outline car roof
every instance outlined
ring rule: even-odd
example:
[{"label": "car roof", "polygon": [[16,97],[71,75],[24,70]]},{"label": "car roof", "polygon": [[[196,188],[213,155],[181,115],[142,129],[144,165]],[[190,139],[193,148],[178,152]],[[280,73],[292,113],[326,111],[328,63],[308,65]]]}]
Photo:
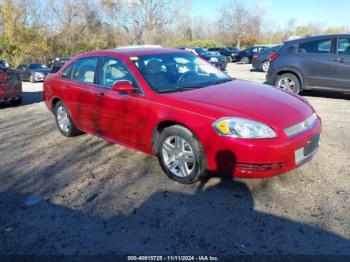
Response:
[{"label": "car roof", "polygon": [[306,41],[315,39],[315,40],[327,37],[331,38],[338,37],[350,37],[350,34],[326,34],[324,35],[311,36],[307,36],[300,38],[294,39],[285,41],[284,44],[295,44],[297,43]]},{"label": "car roof", "polygon": [[118,49],[108,50],[110,51],[127,56],[140,56],[144,55],[161,54],[175,53],[184,52],[182,50],[174,48],[155,48],[151,47],[153,48],[128,48]]},{"label": "car roof", "polygon": [[185,54],[189,53],[185,51],[180,49],[170,48],[155,48],[151,47],[153,48],[128,48],[114,49],[104,50],[92,51],[80,54],[72,59],[75,60],[79,58],[91,56],[98,56],[111,55],[115,54],[119,56],[120,57],[126,58],[135,56],[152,55],[162,54],[179,53],[187,53]]}]

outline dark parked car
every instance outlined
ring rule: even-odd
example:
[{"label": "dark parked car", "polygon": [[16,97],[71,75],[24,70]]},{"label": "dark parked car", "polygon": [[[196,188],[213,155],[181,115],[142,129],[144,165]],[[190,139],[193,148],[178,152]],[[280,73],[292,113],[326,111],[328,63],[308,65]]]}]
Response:
[{"label": "dark parked car", "polygon": [[303,90],[322,90],[346,92],[350,92],[350,35],[325,35],[288,41],[283,44],[283,46],[270,56],[270,67],[267,76],[267,82],[284,89],[295,93],[299,93]]},{"label": "dark parked car", "polygon": [[49,68],[44,65],[40,63],[31,63],[29,64],[25,64],[19,65],[16,69],[20,76],[21,80],[24,80],[29,81],[34,83],[35,82],[43,81],[45,79],[46,75],[50,73],[51,71]]},{"label": "dark parked car", "polygon": [[278,45],[267,49],[266,50],[259,53],[257,53],[253,55],[252,66],[255,69],[265,72],[267,72],[269,68],[269,59],[270,55],[278,50],[278,49],[282,46]]},{"label": "dark parked car", "polygon": [[194,50],[198,56],[208,61],[208,62],[224,71],[226,68],[227,64],[225,56],[211,52],[203,48],[194,48]]},{"label": "dark parked car", "polygon": [[51,73],[55,73],[67,62],[72,58],[69,57],[58,57],[56,58],[52,61],[49,63],[49,67],[51,68]]},{"label": "dark parked car", "polygon": [[3,102],[8,101],[13,104],[20,104],[22,101],[22,83],[18,74],[15,70],[11,69],[8,68],[0,63],[0,102]]},{"label": "dark parked car", "polygon": [[259,53],[271,47],[267,46],[252,46],[254,47],[250,47],[242,51],[240,51],[236,57],[236,61],[245,64],[252,63],[253,56],[255,53]]},{"label": "dark parked car", "polygon": [[239,51],[234,52],[234,51],[228,48],[220,47],[215,47],[211,48],[208,48],[208,51],[216,52],[226,57],[226,61],[229,63],[235,61],[236,61],[236,56],[237,56]]}]

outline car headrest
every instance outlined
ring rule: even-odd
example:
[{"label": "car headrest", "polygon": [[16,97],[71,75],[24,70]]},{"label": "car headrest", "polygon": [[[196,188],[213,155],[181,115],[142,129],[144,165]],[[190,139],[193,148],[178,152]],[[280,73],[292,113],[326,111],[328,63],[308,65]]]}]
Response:
[{"label": "car headrest", "polygon": [[162,64],[161,62],[156,60],[153,60],[148,62],[145,68],[146,72],[147,73],[151,74],[160,73],[162,70]]}]

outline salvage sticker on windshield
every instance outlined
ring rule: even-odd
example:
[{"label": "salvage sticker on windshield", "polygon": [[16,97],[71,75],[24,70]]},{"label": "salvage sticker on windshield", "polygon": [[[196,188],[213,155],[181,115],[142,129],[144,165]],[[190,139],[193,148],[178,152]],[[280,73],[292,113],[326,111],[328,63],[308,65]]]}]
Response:
[{"label": "salvage sticker on windshield", "polygon": [[129,58],[133,61],[136,61],[140,59],[137,57],[131,57]]}]

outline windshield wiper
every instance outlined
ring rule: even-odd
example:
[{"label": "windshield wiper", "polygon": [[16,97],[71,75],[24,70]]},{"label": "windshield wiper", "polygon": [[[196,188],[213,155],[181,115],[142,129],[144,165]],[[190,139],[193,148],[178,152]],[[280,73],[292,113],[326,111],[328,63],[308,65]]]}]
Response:
[{"label": "windshield wiper", "polygon": [[213,85],[216,85],[228,82],[232,81],[234,79],[228,78],[224,78],[226,79],[222,79],[215,81]]}]

